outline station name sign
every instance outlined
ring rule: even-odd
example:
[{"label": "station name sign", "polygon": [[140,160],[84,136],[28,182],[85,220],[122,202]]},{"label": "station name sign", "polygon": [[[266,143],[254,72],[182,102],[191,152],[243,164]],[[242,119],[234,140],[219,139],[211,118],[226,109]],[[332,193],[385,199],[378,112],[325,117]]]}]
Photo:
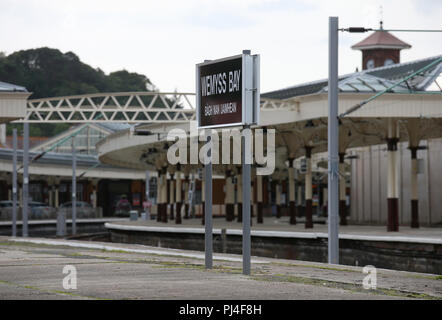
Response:
[{"label": "station name sign", "polygon": [[[236,126],[248,124],[257,124],[259,115],[257,111],[259,109],[259,56],[242,53],[244,54],[202,63],[196,66],[196,96],[197,102],[196,107],[198,123],[198,128],[212,128],[228,126]],[[255,106],[257,100],[258,104]]]}]

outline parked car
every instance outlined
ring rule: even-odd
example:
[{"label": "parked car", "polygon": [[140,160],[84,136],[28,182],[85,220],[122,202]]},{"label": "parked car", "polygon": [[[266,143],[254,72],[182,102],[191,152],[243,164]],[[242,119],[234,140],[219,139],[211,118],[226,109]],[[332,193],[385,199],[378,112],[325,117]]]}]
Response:
[{"label": "parked car", "polygon": [[[55,208],[51,207],[44,203],[40,202],[33,201],[29,201],[28,205],[29,209],[28,219],[54,219],[56,215]],[[10,220],[12,217],[12,211],[13,201],[6,200],[4,201],[0,201],[0,218],[3,220]],[[19,203],[17,203],[18,213],[17,219],[21,219],[22,210],[19,206]]]},{"label": "parked car", "polygon": [[13,201],[7,200],[3,200],[5,201],[0,201],[0,208],[5,208],[12,207],[13,205]]},{"label": "parked car", "polygon": [[8,200],[4,200],[6,201],[0,201],[0,220],[10,220],[10,218],[12,214],[12,210],[13,202]]},{"label": "parked car", "polygon": [[[76,217],[79,218],[95,218],[96,216],[96,211],[92,206],[90,203],[82,201],[76,201]],[[72,202],[70,201],[64,203],[60,205],[60,209],[65,210],[66,210],[66,215],[69,220],[72,216]]]},{"label": "parked car", "polygon": [[46,219],[55,218],[55,209],[46,204],[41,202],[31,201],[29,202],[30,214],[30,218],[33,219]]},{"label": "parked car", "polygon": [[[92,208],[92,205],[86,202],[80,201],[76,201],[76,207],[79,208]],[[66,202],[62,204],[61,203],[60,208],[72,208],[72,202]]]}]

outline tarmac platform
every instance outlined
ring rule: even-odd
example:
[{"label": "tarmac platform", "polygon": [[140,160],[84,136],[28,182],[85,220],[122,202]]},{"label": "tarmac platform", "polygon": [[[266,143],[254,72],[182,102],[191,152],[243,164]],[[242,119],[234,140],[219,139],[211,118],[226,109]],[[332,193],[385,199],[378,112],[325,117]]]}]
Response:
[{"label": "tarmac platform", "polygon": [[[362,267],[348,266],[259,257],[252,257],[252,275],[244,276],[241,271],[241,256],[229,254],[214,254],[214,268],[207,271],[204,267],[203,253],[194,251],[157,248],[140,245],[37,238],[15,238],[0,236],[0,299],[157,299],[161,300],[224,299],[230,300],[251,299],[335,299],[339,300],[348,299],[442,299],[442,277],[434,274],[426,274],[380,269],[376,270],[377,288],[364,289],[363,281],[366,276]],[[66,275],[62,271],[67,264],[76,268],[77,289],[64,289],[63,284]]]}]

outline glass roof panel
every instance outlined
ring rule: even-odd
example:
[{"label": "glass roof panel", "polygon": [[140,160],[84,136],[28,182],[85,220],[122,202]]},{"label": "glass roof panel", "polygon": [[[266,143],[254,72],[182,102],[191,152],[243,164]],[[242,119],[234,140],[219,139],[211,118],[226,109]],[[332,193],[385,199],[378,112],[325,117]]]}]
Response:
[{"label": "glass roof panel", "polygon": [[[343,92],[379,92],[384,90],[389,87],[394,86],[395,82],[373,76],[366,74],[360,74],[340,81],[338,85],[339,89]],[[401,84],[392,89],[392,92],[409,92],[408,86]],[[324,92],[328,92],[328,86],[323,89]]]}]

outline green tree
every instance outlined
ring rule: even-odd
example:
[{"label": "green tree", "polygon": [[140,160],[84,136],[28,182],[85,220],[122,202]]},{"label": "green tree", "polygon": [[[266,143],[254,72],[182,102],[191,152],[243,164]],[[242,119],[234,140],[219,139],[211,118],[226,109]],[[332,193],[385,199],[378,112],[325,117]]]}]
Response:
[{"label": "green tree", "polygon": [[[124,92],[151,91],[148,89],[155,87],[145,75],[124,70],[113,72],[107,75],[100,69],[95,69],[80,61],[79,57],[73,52],[63,53],[56,49],[44,47],[42,48],[18,51],[7,56],[0,51],[0,81],[8,82],[26,87],[28,91],[32,92],[31,99],[103,92]],[[53,136],[68,128],[70,124],[35,124],[30,127],[30,136]],[[6,133],[11,134],[13,125],[8,125]]]}]

